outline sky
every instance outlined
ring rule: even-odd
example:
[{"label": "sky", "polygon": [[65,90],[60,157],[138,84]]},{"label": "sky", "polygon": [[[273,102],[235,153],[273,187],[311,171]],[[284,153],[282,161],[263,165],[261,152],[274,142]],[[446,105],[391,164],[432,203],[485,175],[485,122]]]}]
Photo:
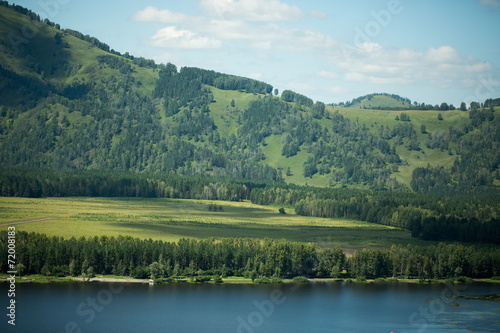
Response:
[{"label": "sky", "polygon": [[445,102],[459,106],[461,102],[481,101],[500,97],[500,0],[342,0],[181,0],[106,1],[86,0],[22,0],[17,3],[66,28],[70,28],[97,38],[119,52],[152,59],[159,63],[174,63],[178,69],[185,66],[196,67],[257,79],[272,85],[280,91],[289,89],[326,103],[340,103],[371,93],[389,93],[408,98],[419,103],[438,104]]}]

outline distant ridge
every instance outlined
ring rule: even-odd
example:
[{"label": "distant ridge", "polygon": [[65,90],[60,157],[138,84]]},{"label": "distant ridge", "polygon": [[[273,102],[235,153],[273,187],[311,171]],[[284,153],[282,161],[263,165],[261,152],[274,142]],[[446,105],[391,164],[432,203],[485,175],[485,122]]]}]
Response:
[{"label": "distant ridge", "polygon": [[[354,100],[338,103],[332,103],[331,106],[340,106],[348,108],[379,110],[442,110],[440,111],[456,110],[455,106],[451,104],[449,105],[444,102],[439,105],[434,105],[423,103],[413,102],[408,98],[400,96],[396,94],[382,93],[372,93],[353,99]],[[463,102],[460,107],[462,111],[468,110]],[[496,100],[486,100],[485,105],[489,101],[494,104]]]},{"label": "distant ridge", "polygon": [[408,109],[412,107],[412,102],[409,98],[398,96],[400,95],[385,93],[374,93],[361,96],[350,101],[345,102],[343,106],[348,107],[366,109]]}]

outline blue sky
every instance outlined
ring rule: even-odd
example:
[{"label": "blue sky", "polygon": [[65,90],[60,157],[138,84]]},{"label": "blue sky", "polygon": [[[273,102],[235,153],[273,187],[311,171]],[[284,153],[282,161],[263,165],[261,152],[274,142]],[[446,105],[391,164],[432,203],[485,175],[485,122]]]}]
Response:
[{"label": "blue sky", "polygon": [[452,1],[410,0],[308,1],[286,0],[188,0],[178,1],[162,0],[129,1],[25,0],[18,3],[61,25],[98,38],[118,51],[153,59],[158,63],[173,62],[177,67],[192,66],[259,79],[271,84],[280,90],[290,89],[326,103],[345,101],[368,93],[385,92],[397,94],[415,101],[436,104],[443,102],[459,105],[463,101],[468,102],[500,97],[500,0],[468,0]]}]

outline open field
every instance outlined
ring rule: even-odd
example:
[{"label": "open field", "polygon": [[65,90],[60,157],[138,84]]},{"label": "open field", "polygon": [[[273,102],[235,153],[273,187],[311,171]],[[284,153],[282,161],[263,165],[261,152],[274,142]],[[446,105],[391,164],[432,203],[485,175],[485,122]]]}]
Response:
[{"label": "open field", "polygon": [[[393,244],[422,243],[412,238],[408,232],[385,226],[358,221],[298,216],[289,208],[286,215],[278,214],[278,207],[254,205],[248,202],[231,202],[215,201],[217,205],[223,206],[224,212],[208,212],[208,205],[214,201],[169,199],[115,198],[43,198],[39,199],[0,197],[0,224],[52,217],[58,218],[16,225],[16,230],[42,233],[52,236],[61,236],[65,238],[80,237],[129,235],[135,238],[169,241],[176,241],[182,238],[192,238],[199,239],[211,237],[217,238],[230,237],[271,238],[302,242],[317,242],[322,246],[341,246],[348,253],[365,247],[374,248],[388,248]],[[0,225],[0,230],[4,230],[8,227]]]}]

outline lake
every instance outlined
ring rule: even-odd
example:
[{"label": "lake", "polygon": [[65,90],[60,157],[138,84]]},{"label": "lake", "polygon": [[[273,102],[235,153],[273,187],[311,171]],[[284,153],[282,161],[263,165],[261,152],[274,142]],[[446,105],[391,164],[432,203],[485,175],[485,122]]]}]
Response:
[{"label": "lake", "polygon": [[[383,333],[418,332],[500,332],[500,303],[451,297],[455,295],[483,295],[500,293],[500,285],[478,283],[457,285],[379,284],[348,284],[337,282],[314,282],[309,284],[257,285],[198,285],[185,283],[149,286],[141,284],[95,283],[61,283],[45,284],[17,283],[16,298],[16,327],[8,326],[5,306],[0,332],[7,332],[181,332],[226,332],[247,333],[270,332],[379,332]],[[1,304],[7,305],[6,291]],[[4,292],[8,289],[8,284],[2,283]]]}]

